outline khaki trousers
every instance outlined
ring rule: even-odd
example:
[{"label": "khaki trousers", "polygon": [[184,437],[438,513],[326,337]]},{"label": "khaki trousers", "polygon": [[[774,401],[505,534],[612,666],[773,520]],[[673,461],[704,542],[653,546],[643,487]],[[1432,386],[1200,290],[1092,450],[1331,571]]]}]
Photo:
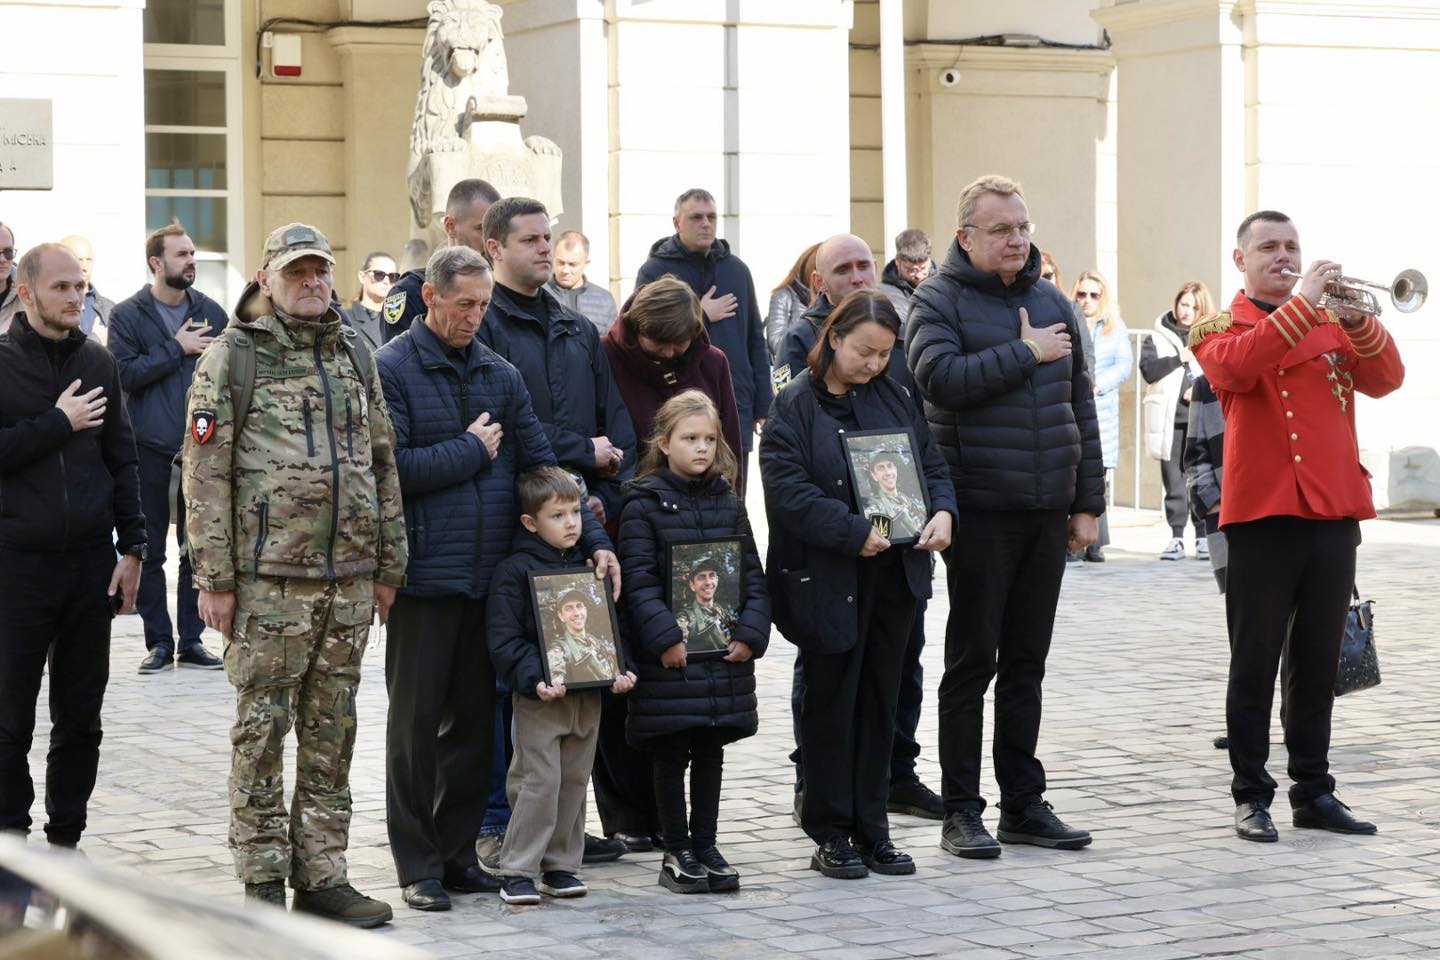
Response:
[{"label": "khaki trousers", "polygon": [[558,701],[545,702],[514,693],[514,755],[507,778],[507,794],[512,812],[500,855],[499,874],[537,879],[541,873],[556,871],[577,873],[583,858],[587,787],[597,744],[601,707],[598,691],[571,692]]}]

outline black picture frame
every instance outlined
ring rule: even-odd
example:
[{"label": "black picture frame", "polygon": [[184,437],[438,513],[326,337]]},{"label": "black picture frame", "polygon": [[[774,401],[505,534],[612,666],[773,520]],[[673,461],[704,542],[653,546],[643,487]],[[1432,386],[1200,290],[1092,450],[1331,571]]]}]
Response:
[{"label": "black picture frame", "polygon": [[[686,645],[687,661],[723,658],[727,654],[744,596],[745,579],[744,560],[744,540],[740,537],[678,539],[667,543],[664,575],[666,603],[680,626]],[[716,583],[712,603],[721,611],[718,620],[710,620],[699,633],[693,632],[688,625],[695,618],[691,610],[697,598],[691,584],[697,562],[716,565]]]},{"label": "black picture frame", "polygon": [[[579,593],[584,597],[586,616],[583,628],[585,635],[599,641],[597,653],[588,654],[586,660],[600,659],[605,670],[586,669],[582,674],[565,674],[560,677],[568,691],[610,687],[626,669],[622,647],[619,641],[620,631],[609,578],[597,579],[593,567],[578,566],[560,569],[530,571],[528,575],[530,596],[540,647],[542,672],[546,683],[553,686],[557,679],[551,656],[552,649],[557,649],[566,631],[560,615],[561,604],[570,593]],[[601,609],[607,614],[596,623],[594,614]]]},{"label": "black picture frame", "polygon": [[[914,545],[933,514],[913,429],[905,427],[844,432],[843,442],[858,512],[871,520],[873,527],[894,546]],[[872,468],[882,451],[895,466],[896,488],[885,511],[874,506],[875,499],[884,495],[877,480],[872,478]],[[914,516],[917,502],[920,508],[920,516]]]}]

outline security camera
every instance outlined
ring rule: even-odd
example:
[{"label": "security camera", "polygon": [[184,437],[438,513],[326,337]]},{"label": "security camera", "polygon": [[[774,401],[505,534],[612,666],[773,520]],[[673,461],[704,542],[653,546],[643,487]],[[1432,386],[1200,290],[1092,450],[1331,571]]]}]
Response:
[{"label": "security camera", "polygon": [[945,87],[954,87],[960,82],[960,73],[957,69],[951,68],[940,71],[939,78],[940,84]]}]

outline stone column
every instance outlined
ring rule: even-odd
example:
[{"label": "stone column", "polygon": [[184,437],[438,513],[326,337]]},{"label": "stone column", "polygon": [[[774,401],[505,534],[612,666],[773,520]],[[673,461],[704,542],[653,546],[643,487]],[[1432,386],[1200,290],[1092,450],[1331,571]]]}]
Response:
[{"label": "stone column", "polygon": [[884,235],[882,267],[895,253],[895,237],[909,226],[907,181],[906,72],[904,44],[904,13],[902,0],[880,0],[881,119],[883,150],[882,158]]}]

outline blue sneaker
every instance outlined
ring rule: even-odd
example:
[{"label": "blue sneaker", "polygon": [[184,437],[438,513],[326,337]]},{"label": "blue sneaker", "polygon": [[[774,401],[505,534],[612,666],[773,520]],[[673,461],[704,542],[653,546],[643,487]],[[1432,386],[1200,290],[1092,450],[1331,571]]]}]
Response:
[{"label": "blue sneaker", "polygon": [[587,886],[574,874],[563,871],[547,871],[542,874],[537,885],[539,892],[552,897],[561,898],[583,897],[588,891]]},{"label": "blue sneaker", "polygon": [[506,904],[521,905],[531,905],[541,903],[541,898],[535,884],[529,878],[520,876],[506,876],[501,878],[500,897]]}]

